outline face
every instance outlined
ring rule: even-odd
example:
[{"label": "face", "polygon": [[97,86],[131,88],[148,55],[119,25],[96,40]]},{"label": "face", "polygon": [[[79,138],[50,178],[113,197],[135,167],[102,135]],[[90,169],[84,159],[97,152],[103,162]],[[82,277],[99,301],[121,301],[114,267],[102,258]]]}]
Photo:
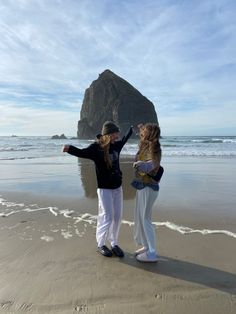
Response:
[{"label": "face", "polygon": [[115,132],[117,133],[113,133],[109,135],[110,137],[110,141],[112,144],[119,139],[119,132]]}]

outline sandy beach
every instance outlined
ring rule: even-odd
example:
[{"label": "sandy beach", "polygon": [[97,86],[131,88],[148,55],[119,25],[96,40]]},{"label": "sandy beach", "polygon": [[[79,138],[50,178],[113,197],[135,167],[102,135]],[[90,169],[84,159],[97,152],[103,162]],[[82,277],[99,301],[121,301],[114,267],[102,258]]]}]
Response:
[{"label": "sandy beach", "polygon": [[[160,195],[153,212],[153,220],[156,225],[159,260],[157,264],[144,264],[137,262],[133,254],[136,247],[133,241],[133,211],[135,191],[129,185],[132,174],[129,161],[122,161],[124,177],[124,212],[120,235],[120,244],[126,253],[123,260],[115,257],[106,258],[97,253],[95,237],[97,208],[96,189],[93,169],[89,163],[85,163],[80,170],[79,176],[70,167],[66,167],[66,174],[70,179],[67,184],[63,177],[64,186],[55,185],[54,180],[49,180],[43,185],[41,179],[35,175],[18,181],[18,187],[14,181],[14,176],[6,182],[1,181],[0,224],[1,245],[0,252],[0,313],[138,313],[236,313],[236,255],[235,251],[236,231],[236,216],[234,212],[235,201],[232,184],[234,177],[232,170],[233,161],[211,160],[204,165],[201,159],[185,160],[164,160],[166,172],[162,182]],[[72,193],[70,189],[77,181],[78,189]],[[213,169],[217,169],[218,177]],[[54,179],[59,182],[59,176]],[[49,168],[54,172],[51,164]],[[227,172],[227,176],[221,176]]]},{"label": "sandy beach", "polygon": [[[0,314],[236,314],[236,87],[236,0],[176,1],[100,0],[0,0],[0,255]],[[133,237],[145,246],[137,247]],[[158,184],[162,171],[164,167],[164,174]]]}]

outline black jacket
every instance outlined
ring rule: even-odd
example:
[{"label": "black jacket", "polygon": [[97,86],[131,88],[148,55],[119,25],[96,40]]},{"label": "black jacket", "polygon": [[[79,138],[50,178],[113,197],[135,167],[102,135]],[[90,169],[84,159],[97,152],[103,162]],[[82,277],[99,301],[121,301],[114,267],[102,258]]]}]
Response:
[{"label": "black jacket", "polygon": [[69,146],[68,153],[77,157],[89,159],[94,161],[96,169],[96,172],[98,188],[111,189],[115,189],[121,186],[122,182],[122,173],[120,169],[119,162],[119,156],[122,149],[125,144],[132,134],[132,128],[130,128],[126,135],[120,141],[116,141],[114,144],[110,144],[109,154],[112,161],[112,168],[108,168],[105,162],[104,157],[104,152],[98,143],[94,142],[86,148],[82,149],[77,148],[73,146]]}]

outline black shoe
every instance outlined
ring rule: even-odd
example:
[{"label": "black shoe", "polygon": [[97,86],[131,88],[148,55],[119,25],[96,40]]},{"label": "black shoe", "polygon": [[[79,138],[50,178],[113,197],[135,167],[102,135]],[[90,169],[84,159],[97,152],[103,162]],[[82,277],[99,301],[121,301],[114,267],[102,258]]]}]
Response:
[{"label": "black shoe", "polygon": [[116,244],[113,248],[112,246],[112,252],[118,257],[124,257],[124,253],[122,249],[117,245]]},{"label": "black shoe", "polygon": [[112,256],[112,252],[113,251],[109,250],[105,245],[101,247],[98,247],[98,252],[102,254],[103,256],[110,257]]}]

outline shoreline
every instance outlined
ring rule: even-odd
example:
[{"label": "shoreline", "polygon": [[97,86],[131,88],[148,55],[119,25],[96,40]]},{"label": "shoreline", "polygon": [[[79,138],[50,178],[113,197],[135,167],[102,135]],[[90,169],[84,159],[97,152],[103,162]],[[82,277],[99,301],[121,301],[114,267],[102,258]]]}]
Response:
[{"label": "shoreline", "polygon": [[[7,218],[13,215],[20,215],[26,213],[49,211],[56,216],[67,211],[75,215],[80,216],[87,215],[88,217],[92,217],[92,222],[97,214],[97,198],[89,199],[85,197],[81,198],[74,198],[62,196],[55,198],[49,195],[39,196],[32,194],[20,192],[4,192],[0,197],[0,218]],[[216,233],[223,234],[236,238],[236,221],[235,216],[230,215],[222,220],[221,215],[215,215],[204,213],[204,215],[199,215],[199,213],[194,210],[186,210],[182,208],[162,208],[157,200],[153,208],[153,213],[152,217],[153,223],[156,227],[163,227],[183,234],[194,233],[198,233],[207,235]],[[130,226],[133,224],[133,211],[135,202],[135,198],[130,200],[124,200],[123,224],[126,224]]]}]

